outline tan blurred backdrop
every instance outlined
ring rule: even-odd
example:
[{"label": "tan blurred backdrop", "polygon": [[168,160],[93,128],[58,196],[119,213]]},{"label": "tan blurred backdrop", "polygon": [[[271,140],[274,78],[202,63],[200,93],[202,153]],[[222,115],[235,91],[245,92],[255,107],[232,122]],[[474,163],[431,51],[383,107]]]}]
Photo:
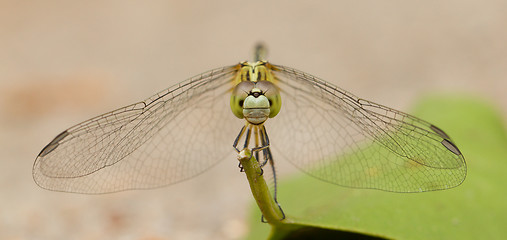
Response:
[{"label": "tan blurred backdrop", "polygon": [[251,197],[245,177],[239,172],[234,158],[189,181],[162,189],[95,196],[48,192],[37,187],[31,178],[31,167],[37,154],[56,134],[78,122],[121,106],[138,101],[178,82],[207,70],[251,59],[253,45],[260,40],[268,45],[270,62],[294,67],[327,80],[361,97],[406,111],[420,96],[435,92],[443,93],[466,92],[496,103],[504,113],[506,108],[507,44],[507,0],[411,1],[392,0],[374,1],[288,1],[137,1],[0,1],[0,239],[240,239],[247,231],[246,219]]}]

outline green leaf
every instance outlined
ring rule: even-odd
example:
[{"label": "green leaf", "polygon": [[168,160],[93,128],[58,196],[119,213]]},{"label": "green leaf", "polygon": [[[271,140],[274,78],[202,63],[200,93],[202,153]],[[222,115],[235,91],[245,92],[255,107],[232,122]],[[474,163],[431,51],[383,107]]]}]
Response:
[{"label": "green leaf", "polygon": [[507,137],[503,121],[499,113],[489,104],[471,97],[457,95],[455,96],[436,96],[428,97],[415,107],[413,114],[432,123],[446,131],[458,146],[466,159],[468,170],[467,178],[461,186],[449,190],[420,193],[393,193],[374,190],[345,188],[320,181],[302,173],[289,179],[283,179],[279,187],[279,202],[286,214],[294,223],[272,226],[261,223],[259,209],[254,209],[251,220],[251,233],[248,239],[264,239],[269,235],[269,239],[303,239],[310,235],[314,239],[359,238],[364,236],[400,239],[496,239],[507,237],[507,151]]}]

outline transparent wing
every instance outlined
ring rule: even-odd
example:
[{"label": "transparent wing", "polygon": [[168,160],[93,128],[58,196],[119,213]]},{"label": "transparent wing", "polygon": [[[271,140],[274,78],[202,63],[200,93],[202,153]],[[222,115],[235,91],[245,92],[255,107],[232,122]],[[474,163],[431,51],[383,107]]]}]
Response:
[{"label": "transparent wing", "polygon": [[397,192],[415,192],[437,190],[451,188],[461,184],[466,175],[466,165],[462,154],[447,134],[432,124],[410,115],[357,97],[316,77],[288,67],[274,65],[274,73],[282,95],[282,109],[277,116],[266,124],[270,135],[272,148],[276,150],[275,157],[280,154],[303,171],[319,179],[339,185],[358,188],[371,188]]},{"label": "transparent wing", "polygon": [[145,100],[96,117],[67,129],[52,140],[36,158],[33,168],[33,177],[38,185],[49,190],[84,193],[103,193],[134,189],[159,187],[181,181],[202,173],[233,152],[230,143],[244,122],[238,120],[230,113],[229,100],[232,87],[231,80],[238,69],[234,66],[212,70],[182,82]]}]

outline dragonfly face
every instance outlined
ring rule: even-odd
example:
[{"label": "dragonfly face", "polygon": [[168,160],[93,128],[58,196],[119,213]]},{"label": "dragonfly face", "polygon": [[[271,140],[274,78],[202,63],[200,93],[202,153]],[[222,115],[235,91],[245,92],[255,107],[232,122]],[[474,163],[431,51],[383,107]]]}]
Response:
[{"label": "dragonfly face", "polygon": [[260,61],[256,63],[241,63],[241,69],[236,77],[236,81],[239,82],[232,91],[230,103],[231,105],[231,109],[235,116],[241,119],[244,118],[250,123],[256,125],[264,123],[269,118],[275,117],[279,112],[281,108],[281,99],[279,91],[273,82],[275,81],[268,64],[264,61]]}]

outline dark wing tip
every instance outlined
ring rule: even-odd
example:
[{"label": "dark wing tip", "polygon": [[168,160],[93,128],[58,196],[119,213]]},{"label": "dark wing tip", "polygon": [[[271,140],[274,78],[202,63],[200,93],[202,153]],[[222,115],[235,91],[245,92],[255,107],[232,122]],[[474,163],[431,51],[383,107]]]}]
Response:
[{"label": "dark wing tip", "polygon": [[459,156],[463,155],[462,154],[456,145],[449,140],[447,139],[443,139],[445,140],[442,140],[441,144],[445,147],[450,151],[455,154]]},{"label": "dark wing tip", "polygon": [[441,129],[433,125],[432,126],[431,124],[430,129],[440,136],[445,139],[450,139],[450,137]]},{"label": "dark wing tip", "polygon": [[59,134],[48,144],[42,149],[38,156],[39,157],[43,157],[47,155],[53,151],[59,146],[59,142],[69,135],[69,133],[67,130]]}]

